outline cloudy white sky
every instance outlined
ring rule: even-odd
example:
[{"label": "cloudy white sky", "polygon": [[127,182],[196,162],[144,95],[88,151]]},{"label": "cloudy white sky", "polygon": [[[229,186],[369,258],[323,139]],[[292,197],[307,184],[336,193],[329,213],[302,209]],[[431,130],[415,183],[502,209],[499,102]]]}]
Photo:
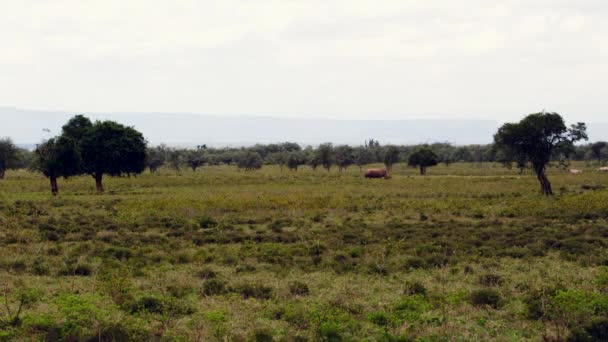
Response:
[{"label": "cloudy white sky", "polygon": [[226,115],[261,115],[294,117],[369,118],[391,119],[421,117],[477,118],[506,120],[544,109],[561,112],[570,120],[604,121],[608,101],[608,0],[343,0],[211,0],[0,0],[0,105],[34,109],[107,112],[184,112]]}]

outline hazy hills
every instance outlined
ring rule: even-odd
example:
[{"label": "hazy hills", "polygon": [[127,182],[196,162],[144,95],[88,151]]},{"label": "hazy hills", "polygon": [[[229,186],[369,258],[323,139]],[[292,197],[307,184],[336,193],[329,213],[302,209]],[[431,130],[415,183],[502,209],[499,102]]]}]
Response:
[{"label": "hazy hills", "polygon": [[[199,144],[207,144],[212,146],[237,145],[250,145],[254,143],[263,143],[289,141],[313,145],[326,142],[353,144],[361,144],[365,139],[374,138],[384,143],[407,144],[441,142],[450,142],[454,144],[481,144],[490,142],[499,122],[490,120],[465,120],[461,119],[429,120],[412,119],[404,120],[355,120],[285,119],[269,117],[225,117],[206,115],[155,113],[114,113],[110,114],[84,113],[92,119],[111,119],[134,127],[141,131],[153,145],[161,143],[178,146],[193,146]],[[9,136],[17,143],[23,145],[31,145],[60,132],[61,126],[75,113],[36,111],[5,107],[0,107],[0,136]],[[591,140],[608,140],[608,123],[588,123]]]}]

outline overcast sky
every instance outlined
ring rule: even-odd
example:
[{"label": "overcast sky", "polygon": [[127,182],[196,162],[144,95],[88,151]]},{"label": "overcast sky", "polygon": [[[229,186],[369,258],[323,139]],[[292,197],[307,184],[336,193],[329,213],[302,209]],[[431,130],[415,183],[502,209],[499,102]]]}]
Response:
[{"label": "overcast sky", "polygon": [[198,1],[174,0],[0,0],[0,105],[42,110],[67,110],[78,112],[183,112],[225,115],[261,115],[291,117],[369,118],[386,119],[425,117],[475,118],[510,120],[541,109],[560,112],[569,120],[604,121],[608,102],[608,0],[369,0],[293,0]]}]

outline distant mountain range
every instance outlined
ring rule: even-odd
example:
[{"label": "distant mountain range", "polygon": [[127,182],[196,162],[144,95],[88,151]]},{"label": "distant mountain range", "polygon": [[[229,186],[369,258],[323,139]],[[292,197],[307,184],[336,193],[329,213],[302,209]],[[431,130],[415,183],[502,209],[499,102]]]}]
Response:
[{"label": "distant mountain range", "polygon": [[[371,138],[378,140],[383,144],[411,144],[441,142],[448,142],[458,145],[491,143],[493,134],[501,123],[491,120],[442,119],[366,120],[308,119],[287,119],[271,117],[259,117],[245,116],[239,117],[190,114],[148,113],[113,113],[109,114],[83,113],[92,119],[110,119],[134,127],[143,133],[152,145],[163,143],[173,146],[185,147],[206,144],[210,146],[247,146],[252,144],[290,141],[306,145],[316,145],[324,142],[357,145]],[[0,107],[0,137],[9,136],[20,146],[31,147],[43,140],[59,133],[62,126],[74,113],[51,111],[37,111],[6,107]],[[588,123],[590,140],[608,140],[608,123]]]}]

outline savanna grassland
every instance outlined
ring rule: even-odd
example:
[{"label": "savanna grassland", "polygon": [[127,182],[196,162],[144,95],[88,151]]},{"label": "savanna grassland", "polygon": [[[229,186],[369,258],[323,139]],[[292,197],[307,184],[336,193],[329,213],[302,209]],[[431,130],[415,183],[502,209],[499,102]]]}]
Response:
[{"label": "savanna grassland", "polygon": [[396,164],[392,179],[365,180],[356,166],[344,172],[303,169],[293,172],[266,165],[262,170],[247,172],[228,166],[205,167],[196,172],[162,170],[157,174],[146,173],[137,177],[106,179],[106,195],[96,195],[92,177],[79,177],[60,182],[60,196],[52,198],[47,180],[38,174],[11,170],[0,184],[0,340],[313,341],[455,341],[588,340],[608,325],[603,319],[608,313],[608,177],[580,164],[585,173],[574,176],[554,167],[548,173],[556,193],[555,197],[541,197],[536,177],[488,163],[433,167],[427,176],[419,176],[417,170]]}]

